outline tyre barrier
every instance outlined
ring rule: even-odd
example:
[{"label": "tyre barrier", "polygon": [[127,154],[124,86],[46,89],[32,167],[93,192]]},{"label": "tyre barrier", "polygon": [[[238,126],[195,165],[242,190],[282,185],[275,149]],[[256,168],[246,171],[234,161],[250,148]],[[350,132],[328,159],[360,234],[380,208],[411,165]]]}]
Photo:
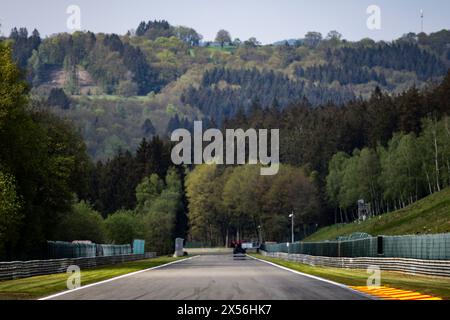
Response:
[{"label": "tyre barrier", "polygon": [[367,269],[368,267],[377,266],[383,271],[394,271],[412,274],[416,274],[434,276],[439,276],[450,277],[450,261],[446,260],[426,260],[403,258],[380,258],[370,257],[354,258],[313,256],[300,254],[291,254],[280,252],[268,252],[260,250],[261,254],[264,256],[282,259],[288,261],[296,262],[312,266],[320,266],[351,269]]}]

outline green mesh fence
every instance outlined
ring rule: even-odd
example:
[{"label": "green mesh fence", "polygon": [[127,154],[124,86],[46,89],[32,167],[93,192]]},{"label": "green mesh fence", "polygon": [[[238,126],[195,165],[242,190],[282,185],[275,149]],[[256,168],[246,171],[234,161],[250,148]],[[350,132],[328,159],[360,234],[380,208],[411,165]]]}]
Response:
[{"label": "green mesh fence", "polygon": [[370,257],[377,256],[377,238],[368,238],[366,239],[362,239],[346,241],[336,241],[314,242],[302,242],[290,244],[287,243],[279,244],[264,245],[262,249],[268,252],[279,252],[317,256],[336,257]]},{"label": "green mesh fence", "polygon": [[48,257],[52,259],[67,258],[92,257],[95,257],[97,249],[95,244],[79,243],[73,243],[58,241],[48,241],[47,243],[48,253]]},{"label": "green mesh fence", "polygon": [[450,234],[438,234],[434,235],[427,235],[417,236],[413,235],[409,236],[391,236],[383,237],[383,251],[385,257],[394,257],[411,258],[433,260],[450,260]]},{"label": "green mesh fence", "polygon": [[48,258],[52,259],[71,258],[91,257],[102,256],[112,256],[121,255],[132,254],[131,246],[130,244],[124,245],[111,245],[88,243],[74,243],[58,241],[47,241],[48,254]]},{"label": "green mesh fence", "polygon": [[353,236],[354,240],[345,240],[353,237],[339,238],[344,240],[317,242],[304,242],[272,244],[262,245],[261,249],[268,252],[279,252],[295,254],[302,254],[315,256],[336,257],[382,257],[409,258],[431,260],[450,260],[450,234],[422,235],[400,236],[388,236],[372,237],[366,234],[362,234]]},{"label": "green mesh fence", "polygon": [[130,244],[124,245],[113,245],[99,244],[101,245],[97,245],[97,255],[100,256],[114,256],[132,254],[131,246]]}]

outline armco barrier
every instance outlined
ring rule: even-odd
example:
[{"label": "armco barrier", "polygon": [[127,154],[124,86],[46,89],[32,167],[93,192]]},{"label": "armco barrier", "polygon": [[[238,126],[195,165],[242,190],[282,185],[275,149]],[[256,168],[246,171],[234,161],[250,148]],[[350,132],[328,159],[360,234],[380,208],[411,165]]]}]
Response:
[{"label": "armco barrier", "polygon": [[79,258],[71,258],[48,260],[22,261],[10,262],[0,262],[0,280],[23,278],[40,275],[44,275],[58,273],[64,273],[70,265],[76,265],[83,269],[106,265],[111,265],[124,262],[133,261],[156,257],[156,253],[144,253],[146,254],[131,255],[106,256]]},{"label": "armco barrier", "polygon": [[440,260],[425,260],[401,258],[384,258],[368,257],[356,258],[334,257],[329,257],[313,256],[301,254],[290,254],[282,252],[268,252],[260,250],[260,252],[265,256],[267,256],[314,266],[321,266],[354,269],[366,269],[370,266],[377,266],[383,271],[395,271],[413,274],[418,274],[434,276],[441,276],[450,277],[450,261]]}]

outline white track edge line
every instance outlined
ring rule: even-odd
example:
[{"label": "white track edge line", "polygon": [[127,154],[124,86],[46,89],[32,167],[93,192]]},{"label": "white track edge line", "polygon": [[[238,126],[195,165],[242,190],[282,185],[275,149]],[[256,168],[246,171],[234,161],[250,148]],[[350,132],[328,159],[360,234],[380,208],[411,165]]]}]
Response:
[{"label": "white track edge line", "polygon": [[261,259],[248,255],[247,256],[258,261],[263,262],[268,264],[290,272],[310,278],[324,282],[335,285],[353,292],[370,299],[374,300],[378,300],[376,297],[369,295],[354,289],[341,283],[335,282],[331,280],[326,279],[312,275],[308,274],[295,270],[285,267],[269,261]]},{"label": "white track edge line", "polygon": [[137,271],[119,276],[90,284],[74,289],[70,290],[68,290],[58,293],[45,297],[38,299],[39,301],[47,300],[60,296],[78,291],[84,289],[98,285],[106,283],[131,276],[145,272],[165,267],[174,264],[193,259],[197,257],[198,257],[198,255],[189,258],[177,260],[172,262],[157,266],[142,270]]}]

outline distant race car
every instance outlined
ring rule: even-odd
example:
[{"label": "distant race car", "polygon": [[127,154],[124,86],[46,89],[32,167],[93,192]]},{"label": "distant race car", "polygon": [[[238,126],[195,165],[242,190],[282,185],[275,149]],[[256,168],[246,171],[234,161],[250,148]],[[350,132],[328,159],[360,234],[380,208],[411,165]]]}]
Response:
[{"label": "distant race car", "polygon": [[246,249],[243,248],[242,243],[238,243],[234,244],[233,254],[233,258],[236,260],[242,260],[246,258]]}]

